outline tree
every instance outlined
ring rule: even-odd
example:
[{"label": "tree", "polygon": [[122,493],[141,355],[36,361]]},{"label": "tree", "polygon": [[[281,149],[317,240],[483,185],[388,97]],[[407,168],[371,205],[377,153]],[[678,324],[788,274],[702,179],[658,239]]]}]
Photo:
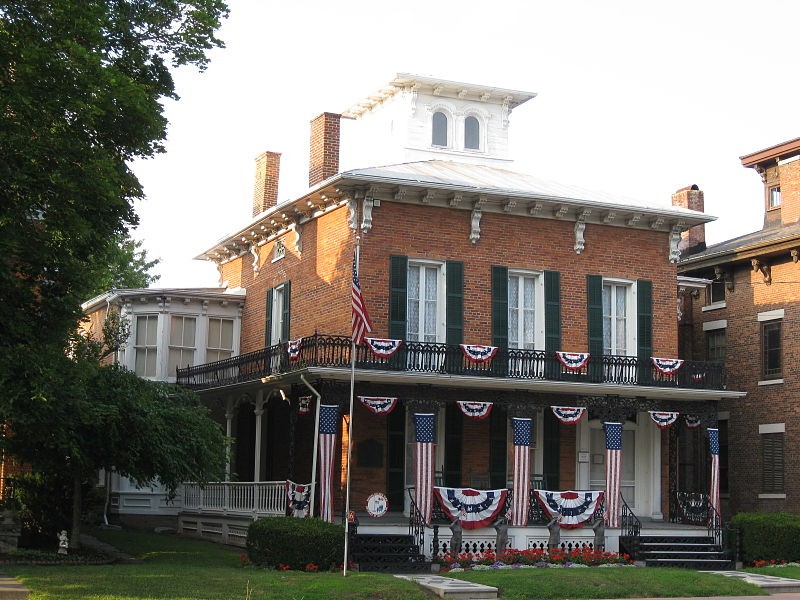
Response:
[{"label": "tree", "polygon": [[[74,3],[51,0],[0,0],[0,233],[0,289],[4,290],[0,311],[0,384],[4,391],[0,417],[12,416],[25,401],[47,387],[50,367],[67,346],[69,336],[80,314],[80,303],[96,291],[98,267],[127,236],[128,229],[137,223],[132,202],[143,197],[142,187],[127,165],[132,159],[161,153],[167,124],[160,101],[165,98],[177,98],[170,69],[184,65],[206,68],[208,50],[224,45],[214,34],[228,11],[224,0],[83,0]],[[90,262],[91,257],[100,257],[100,262]]]},{"label": "tree", "polygon": [[104,255],[91,256],[88,261],[97,273],[92,277],[93,287],[89,292],[87,298],[95,296],[115,288],[146,288],[159,279],[159,275],[149,273],[159,263],[161,259],[148,260],[147,251],[142,248],[143,243],[126,235],[120,237],[115,244],[107,248]]}]

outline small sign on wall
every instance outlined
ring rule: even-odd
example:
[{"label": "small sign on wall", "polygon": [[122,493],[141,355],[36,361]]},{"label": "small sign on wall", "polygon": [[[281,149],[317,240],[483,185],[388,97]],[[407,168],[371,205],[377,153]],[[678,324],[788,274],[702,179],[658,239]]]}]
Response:
[{"label": "small sign on wall", "polygon": [[589,463],[590,457],[590,453],[587,451],[579,451],[578,454],[578,462],[581,463]]}]

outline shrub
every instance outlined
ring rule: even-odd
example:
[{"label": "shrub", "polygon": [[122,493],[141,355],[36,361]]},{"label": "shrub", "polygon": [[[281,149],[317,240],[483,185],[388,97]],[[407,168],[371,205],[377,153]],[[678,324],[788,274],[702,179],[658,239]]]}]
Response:
[{"label": "shrub", "polygon": [[249,559],[253,564],[278,568],[314,571],[318,568],[325,569],[342,563],[344,550],[344,527],[314,519],[301,519],[290,517],[270,517],[253,522],[248,528],[246,545]]},{"label": "shrub", "polygon": [[759,561],[800,561],[800,516],[783,513],[739,513],[733,517],[731,523],[741,531],[741,556],[744,563],[749,564]]}]

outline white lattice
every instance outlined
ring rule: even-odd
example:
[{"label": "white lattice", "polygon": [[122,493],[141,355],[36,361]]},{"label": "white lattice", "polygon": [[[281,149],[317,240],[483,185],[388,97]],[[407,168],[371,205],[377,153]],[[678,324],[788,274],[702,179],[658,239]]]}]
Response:
[{"label": "white lattice", "polygon": [[[594,546],[594,537],[568,537],[560,540],[559,548],[563,550],[568,550],[588,548],[593,550]],[[526,545],[527,549],[533,549],[548,550],[549,537],[529,536],[526,539]]]}]

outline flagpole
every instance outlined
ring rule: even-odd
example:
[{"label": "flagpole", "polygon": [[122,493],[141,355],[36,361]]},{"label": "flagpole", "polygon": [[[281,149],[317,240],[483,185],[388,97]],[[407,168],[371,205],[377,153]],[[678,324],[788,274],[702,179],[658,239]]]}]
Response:
[{"label": "flagpole", "polygon": [[[352,442],[352,435],[354,404],[355,364],[356,347],[355,336],[351,335],[351,367],[348,428],[348,443],[346,473],[345,514],[345,533],[343,567],[343,577],[347,576],[349,541],[349,527],[351,468]],[[355,272],[357,273],[359,269],[360,257],[360,236],[356,235],[355,258]]]}]

